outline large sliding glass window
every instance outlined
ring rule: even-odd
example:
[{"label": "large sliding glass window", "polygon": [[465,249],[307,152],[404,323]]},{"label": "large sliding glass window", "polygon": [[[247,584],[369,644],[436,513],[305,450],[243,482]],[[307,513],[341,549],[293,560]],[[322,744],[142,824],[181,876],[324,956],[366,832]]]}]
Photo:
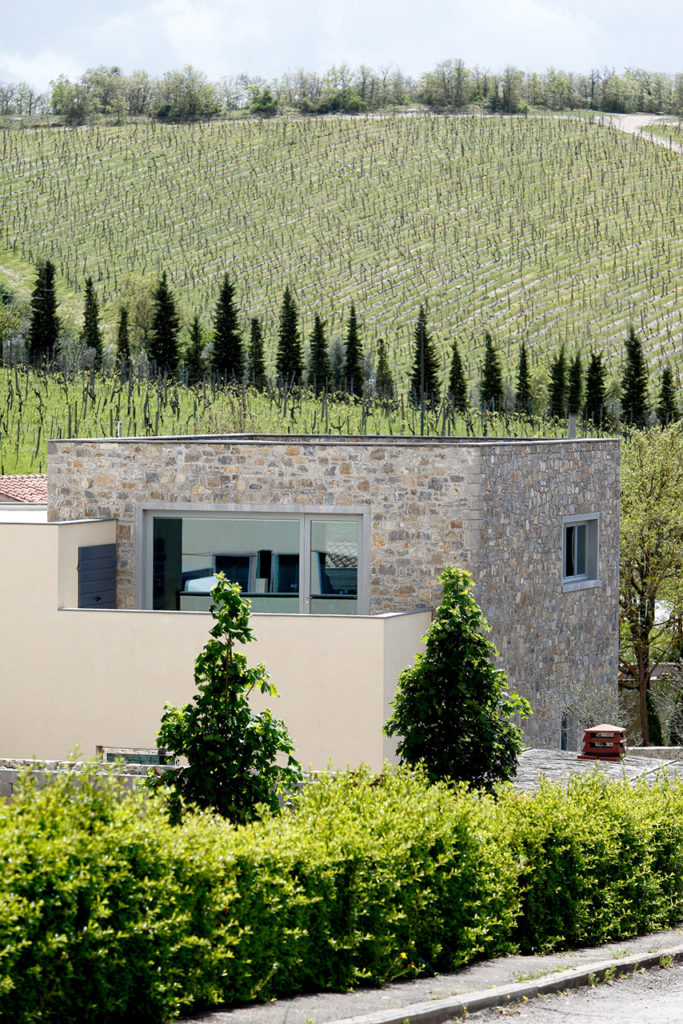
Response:
[{"label": "large sliding glass window", "polygon": [[334,614],[355,614],[367,610],[367,569],[362,555],[363,515],[232,513],[210,513],[160,509],[144,511],[145,553],[144,606],[164,610],[209,610],[210,593],[219,572],[238,584],[256,612]]}]

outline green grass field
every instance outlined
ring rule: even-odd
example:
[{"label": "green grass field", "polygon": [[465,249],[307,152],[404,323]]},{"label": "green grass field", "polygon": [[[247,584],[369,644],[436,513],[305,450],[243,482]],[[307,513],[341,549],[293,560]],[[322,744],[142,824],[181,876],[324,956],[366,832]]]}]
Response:
[{"label": "green grass field", "polygon": [[53,258],[60,276],[61,311],[79,319],[85,276],[93,275],[108,325],[114,324],[116,297],[128,273],[157,275],[166,267],[188,320],[197,311],[208,326],[223,272],[230,272],[244,318],[262,316],[272,366],[279,307],[286,283],[294,288],[307,340],[316,311],[326,318],[332,339],[342,336],[351,301],[355,302],[367,351],[380,336],[387,340],[395,374],[404,375],[419,303],[427,302],[430,325],[446,368],[452,338],[458,339],[471,380],[478,379],[485,330],[491,330],[509,376],[514,371],[519,343],[526,339],[534,370],[557,347],[603,350],[612,373],[618,372],[628,325],[633,322],[642,336],[654,377],[665,358],[680,370],[683,362],[683,155],[587,120],[564,117],[448,117],[426,116],[251,120],[182,126],[142,125],[1,131],[0,205],[0,275],[25,295],[30,289],[34,259]]}]

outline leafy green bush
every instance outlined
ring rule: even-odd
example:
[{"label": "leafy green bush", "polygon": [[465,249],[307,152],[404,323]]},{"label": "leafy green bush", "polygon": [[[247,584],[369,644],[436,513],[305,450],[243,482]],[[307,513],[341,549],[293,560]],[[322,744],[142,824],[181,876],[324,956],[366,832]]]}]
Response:
[{"label": "leafy green bush", "polygon": [[627,781],[609,781],[597,771],[560,787],[545,782],[533,796],[506,798],[506,804],[518,821],[513,829],[524,866],[520,877],[523,899],[517,934],[522,950],[527,952],[600,943],[672,925],[683,917],[683,784],[662,782],[650,787],[643,782],[634,789]]},{"label": "leafy green bush", "polygon": [[[261,805],[276,814],[280,810],[279,796],[295,794],[301,781],[300,765],[293,756],[294,745],[284,722],[274,717],[269,709],[254,714],[249,703],[249,695],[255,689],[270,696],[278,696],[263,664],[248,669],[245,655],[233,649],[236,642],[246,643],[255,639],[249,620],[251,603],[242,598],[239,585],[231,583],[220,572],[212,592],[211,613],[214,619],[211,635],[195,662],[194,680],[198,690],[191,703],[178,707],[166,704],[157,738],[158,745],[187,758],[188,764],[171,773],[149,778],[152,788],[171,787],[171,820],[179,822],[182,797],[201,808],[213,810],[233,822],[243,824],[255,818]],[[277,763],[278,754],[287,757],[284,765]]]},{"label": "leafy green bush", "polygon": [[82,776],[63,776],[41,791],[28,782],[13,803],[0,805],[0,1022],[58,1024],[95,1020],[100,1024],[159,1024],[192,1009],[235,1004],[318,989],[342,989],[455,968],[476,958],[523,949],[534,950],[621,938],[675,922],[683,916],[683,784],[635,788],[592,775],[565,788],[546,785],[529,797],[504,787],[494,796],[460,786],[430,785],[423,774],[397,769],[375,779],[366,771],[324,777],[307,787],[297,810],[238,827],[207,813],[187,813],[181,826],[170,826],[163,803],[141,791],[131,796],[91,766]]}]

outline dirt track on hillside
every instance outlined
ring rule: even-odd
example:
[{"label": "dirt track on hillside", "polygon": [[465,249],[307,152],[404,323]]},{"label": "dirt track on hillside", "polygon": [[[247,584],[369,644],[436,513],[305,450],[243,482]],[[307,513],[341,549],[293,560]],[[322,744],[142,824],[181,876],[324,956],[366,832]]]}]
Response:
[{"label": "dirt track on hillside", "polygon": [[648,132],[647,127],[652,124],[671,123],[671,119],[663,116],[647,114],[608,114],[600,115],[599,120],[606,125],[612,125],[618,129],[635,135],[639,135],[647,140],[673,150],[679,153],[683,153],[683,144],[671,141],[664,137]]}]

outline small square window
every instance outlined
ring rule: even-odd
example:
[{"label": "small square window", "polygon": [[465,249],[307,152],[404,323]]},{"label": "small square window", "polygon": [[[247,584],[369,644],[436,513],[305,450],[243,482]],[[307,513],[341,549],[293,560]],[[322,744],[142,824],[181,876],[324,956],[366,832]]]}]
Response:
[{"label": "small square window", "polygon": [[597,514],[587,516],[563,516],[562,527],[563,540],[562,549],[562,585],[564,591],[599,585],[598,565],[599,519]]}]

